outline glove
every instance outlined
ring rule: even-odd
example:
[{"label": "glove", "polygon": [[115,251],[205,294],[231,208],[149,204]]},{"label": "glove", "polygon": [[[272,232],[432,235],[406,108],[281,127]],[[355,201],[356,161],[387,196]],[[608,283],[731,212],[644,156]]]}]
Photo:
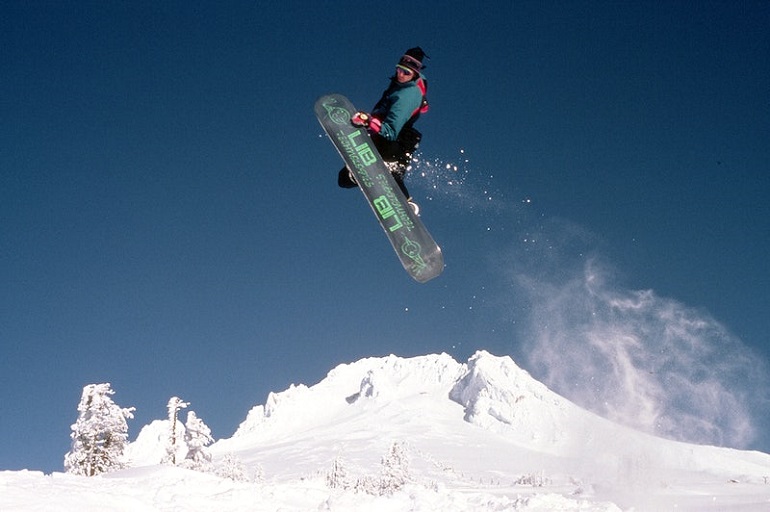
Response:
[{"label": "glove", "polygon": [[371,117],[370,115],[364,112],[356,112],[351,119],[351,123],[355,126],[364,127],[368,127],[370,123]]},{"label": "glove", "polygon": [[382,124],[379,118],[372,117],[369,122],[369,126],[368,127],[371,132],[379,134],[381,129]]},{"label": "glove", "polygon": [[379,119],[372,116],[364,112],[358,112],[353,115],[351,119],[351,123],[356,126],[368,128],[371,132],[376,133],[380,132],[382,123]]}]

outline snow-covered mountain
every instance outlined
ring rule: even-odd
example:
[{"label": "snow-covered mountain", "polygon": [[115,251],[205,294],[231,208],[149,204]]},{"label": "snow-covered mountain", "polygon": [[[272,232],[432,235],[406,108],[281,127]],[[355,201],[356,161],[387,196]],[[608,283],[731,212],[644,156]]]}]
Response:
[{"label": "snow-covered mountain", "polygon": [[[445,354],[406,359],[398,357],[370,358],[336,367],[322,381],[310,387],[300,384],[270,395],[265,404],[253,408],[231,439],[220,440],[210,448],[216,459],[238,460],[245,473],[262,475],[257,482],[238,482],[168,466],[144,466],[90,479],[58,474],[48,476],[29,472],[0,473],[0,510],[50,510],[46,504],[56,503],[56,510],[460,510],[582,510],[605,511],[630,510],[770,510],[770,454],[671,442],[619,426],[581,408],[549,390],[510,360],[481,351],[462,364]],[[408,483],[396,492],[372,492],[372,484],[382,479],[384,458],[397,445],[404,453],[400,470]],[[160,460],[163,421],[149,425],[131,449],[137,463]],[[330,488],[329,475],[341,478]]]}]

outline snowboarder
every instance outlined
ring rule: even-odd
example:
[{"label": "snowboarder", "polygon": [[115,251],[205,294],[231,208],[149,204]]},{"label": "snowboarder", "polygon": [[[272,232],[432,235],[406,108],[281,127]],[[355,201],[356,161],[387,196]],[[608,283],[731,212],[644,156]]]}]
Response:
[{"label": "snowboarder", "polygon": [[[422,74],[424,58],[429,58],[419,46],[406,51],[397,64],[395,74],[391,77],[389,85],[370,113],[357,112],[350,121],[355,125],[367,128],[374,144],[390,168],[395,180],[416,213],[420,210],[413,201],[404,183],[404,176],[409,169],[412,156],[422,137],[421,133],[413,126],[421,114],[428,110],[428,103],[426,97],[427,83]],[[339,172],[338,181],[339,187],[352,188],[358,186],[346,167]]]}]

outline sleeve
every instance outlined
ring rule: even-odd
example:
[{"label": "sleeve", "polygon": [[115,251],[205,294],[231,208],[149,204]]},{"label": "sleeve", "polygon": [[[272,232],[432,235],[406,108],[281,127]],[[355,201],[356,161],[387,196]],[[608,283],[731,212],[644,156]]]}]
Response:
[{"label": "sleeve", "polygon": [[396,140],[402,128],[411,117],[413,112],[418,109],[422,101],[422,94],[418,87],[414,86],[399,90],[393,93],[393,101],[390,108],[382,120],[382,125],[379,134],[386,139],[392,141]]}]

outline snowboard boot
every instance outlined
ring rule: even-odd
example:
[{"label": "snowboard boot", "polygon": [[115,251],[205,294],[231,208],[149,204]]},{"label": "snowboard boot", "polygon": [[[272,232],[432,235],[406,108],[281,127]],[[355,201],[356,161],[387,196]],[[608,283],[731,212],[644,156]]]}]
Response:
[{"label": "snowboard boot", "polygon": [[338,183],[339,187],[344,188],[353,188],[357,187],[357,182],[354,177],[347,167],[343,167],[339,172],[338,177]]}]

